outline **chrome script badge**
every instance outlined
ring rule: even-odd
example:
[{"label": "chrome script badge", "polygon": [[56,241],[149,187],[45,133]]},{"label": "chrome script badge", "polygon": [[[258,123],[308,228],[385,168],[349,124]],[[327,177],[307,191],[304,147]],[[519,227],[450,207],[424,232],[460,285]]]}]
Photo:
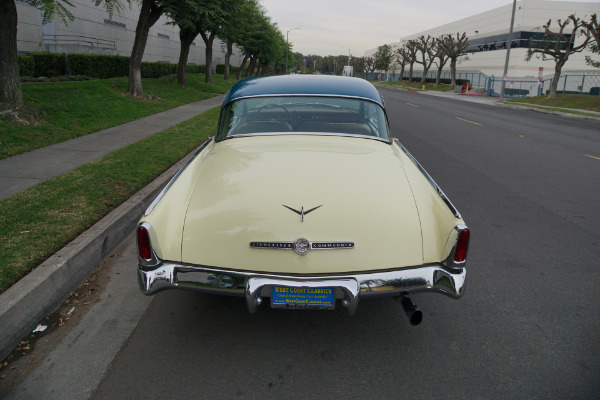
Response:
[{"label": "chrome script badge", "polygon": [[354,242],[311,242],[304,238],[300,238],[293,242],[250,242],[250,247],[260,249],[276,249],[293,250],[300,255],[306,255],[309,251],[314,250],[348,249],[351,249],[355,247]]}]

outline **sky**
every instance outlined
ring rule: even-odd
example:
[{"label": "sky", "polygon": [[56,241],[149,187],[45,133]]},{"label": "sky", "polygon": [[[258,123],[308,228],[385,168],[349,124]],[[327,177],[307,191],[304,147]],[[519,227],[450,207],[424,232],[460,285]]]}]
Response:
[{"label": "sky", "polygon": [[[363,56],[366,50],[373,49],[384,44],[398,41],[404,37],[499,7],[512,4],[513,0],[344,0],[260,0],[267,13],[293,45],[293,50],[306,55],[313,54],[324,56],[331,55],[344,55]],[[289,32],[292,28],[301,28]]]}]

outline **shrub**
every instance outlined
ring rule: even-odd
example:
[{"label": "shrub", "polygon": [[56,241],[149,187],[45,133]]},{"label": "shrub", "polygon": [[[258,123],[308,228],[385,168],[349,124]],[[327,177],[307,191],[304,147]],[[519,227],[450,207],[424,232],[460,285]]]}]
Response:
[{"label": "shrub", "polygon": [[[217,64],[216,69],[216,74],[224,74],[225,66],[224,64]],[[240,67],[234,66],[230,64],[229,69],[230,74],[236,74],[239,68]]]},{"label": "shrub", "polygon": [[34,58],[31,56],[19,56],[18,59],[20,76],[34,76],[35,72],[35,65]]},{"label": "shrub", "polygon": [[[27,56],[19,56],[19,67],[20,75],[29,79],[36,79],[41,77],[48,78],[63,76],[81,76],[104,79],[109,78],[127,76],[129,72],[129,57],[113,55],[83,54],[34,53]],[[164,76],[176,74],[178,65],[161,62],[143,62],[141,68],[142,78],[158,78]],[[187,73],[197,74],[205,73],[205,65],[186,65]],[[231,67],[230,72],[234,73],[238,68]]]},{"label": "shrub", "polygon": [[34,72],[33,76],[40,77],[42,76],[47,77],[59,76],[68,74],[68,71],[66,59],[66,55],[57,53],[30,53],[30,55],[34,61]]},{"label": "shrub", "polygon": [[192,74],[200,74],[205,73],[205,66],[203,65],[196,65],[188,64],[186,67],[186,72]]},{"label": "shrub", "polygon": [[68,56],[68,62],[70,73],[74,75],[84,75],[96,78],[108,78],[126,76],[128,75],[129,57],[106,55],[84,54],[73,54]]}]

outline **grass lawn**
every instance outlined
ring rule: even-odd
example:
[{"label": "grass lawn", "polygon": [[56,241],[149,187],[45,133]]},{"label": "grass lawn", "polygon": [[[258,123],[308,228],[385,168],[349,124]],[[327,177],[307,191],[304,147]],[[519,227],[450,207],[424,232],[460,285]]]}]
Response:
[{"label": "grass lawn", "polygon": [[0,294],[19,279],[122,203],[199,145],[216,131],[219,109],[218,107],[172,128],[154,135],[69,172],[40,184],[0,202],[0,246],[3,262],[0,266]]},{"label": "grass lawn", "polygon": [[[413,90],[417,90],[422,91],[424,86],[419,82],[415,82],[409,83],[407,81],[399,82],[388,82],[383,81],[376,83],[379,85],[394,87]],[[427,83],[424,90],[429,91],[440,91],[445,92],[454,90],[454,88],[450,85],[441,84],[437,86],[431,83]]]},{"label": "grass lawn", "polygon": [[187,79],[189,89],[178,87],[176,77],[172,76],[159,79],[143,79],[143,86],[145,93],[158,96],[161,100],[140,101],[124,94],[127,90],[127,77],[110,79],[70,82],[36,82],[22,84],[24,102],[29,106],[42,110],[45,114],[43,122],[37,126],[23,126],[5,119],[0,119],[0,160],[29,151],[105,129],[182,105],[212,97],[219,93],[226,93],[232,83],[225,82],[222,75],[213,76],[213,85],[204,83],[204,75],[189,75]]},{"label": "grass lawn", "polygon": [[508,100],[509,103],[524,103],[556,108],[585,110],[597,112],[600,112],[600,96],[566,94],[564,95],[557,95],[557,97],[550,99],[545,96],[530,97]]}]

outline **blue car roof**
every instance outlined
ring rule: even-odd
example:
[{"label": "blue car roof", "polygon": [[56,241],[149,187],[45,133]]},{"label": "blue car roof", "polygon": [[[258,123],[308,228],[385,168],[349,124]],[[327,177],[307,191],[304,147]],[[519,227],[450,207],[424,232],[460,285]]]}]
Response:
[{"label": "blue car roof", "polygon": [[223,101],[223,105],[240,98],[260,96],[295,95],[324,95],[365,98],[384,106],[383,99],[375,87],[367,81],[362,79],[349,77],[321,75],[283,75],[279,76],[273,76],[243,79],[234,85],[226,95]]}]

